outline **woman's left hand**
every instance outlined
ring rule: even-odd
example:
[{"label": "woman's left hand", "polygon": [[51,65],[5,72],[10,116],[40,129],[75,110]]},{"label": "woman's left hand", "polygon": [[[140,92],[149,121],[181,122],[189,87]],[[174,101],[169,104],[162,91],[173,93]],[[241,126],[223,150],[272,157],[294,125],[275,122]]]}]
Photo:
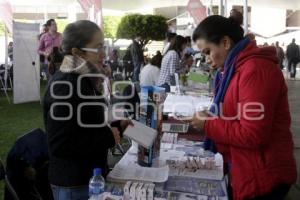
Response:
[{"label": "woman's left hand", "polygon": [[200,130],[204,129],[204,126],[205,122],[209,116],[209,114],[205,111],[201,111],[196,113],[195,113],[191,122],[191,125],[198,129],[202,129]]},{"label": "woman's left hand", "polygon": [[120,125],[122,130],[125,130],[129,125],[134,126],[133,122],[130,120],[121,120],[121,121]]}]

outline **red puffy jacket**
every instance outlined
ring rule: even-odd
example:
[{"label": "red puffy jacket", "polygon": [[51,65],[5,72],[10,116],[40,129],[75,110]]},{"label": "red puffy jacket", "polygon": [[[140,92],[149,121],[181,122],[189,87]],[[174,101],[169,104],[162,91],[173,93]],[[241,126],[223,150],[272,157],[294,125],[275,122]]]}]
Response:
[{"label": "red puffy jacket", "polygon": [[253,40],[238,56],[237,60],[236,71],[230,83],[225,96],[222,109],[223,117],[205,121],[205,130],[207,137],[211,139],[216,143],[218,151],[223,154],[225,161],[231,163],[230,175],[233,192],[233,196],[235,200],[241,200],[264,195],[272,191],[272,189],[280,184],[293,184],[296,180],[297,176],[295,160],[293,154],[293,146],[292,135],[290,131],[291,120],[288,102],[287,87],[282,72],[278,66],[278,62],[275,47],[258,48]]}]

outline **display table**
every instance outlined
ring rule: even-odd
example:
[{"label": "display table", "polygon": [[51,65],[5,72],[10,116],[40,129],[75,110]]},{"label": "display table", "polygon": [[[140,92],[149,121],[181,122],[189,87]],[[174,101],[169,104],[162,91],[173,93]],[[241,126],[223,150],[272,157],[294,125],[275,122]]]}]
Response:
[{"label": "display table", "polygon": [[[133,196],[138,190],[137,195],[142,191],[143,184],[149,189],[148,185],[155,184],[155,192],[149,192],[151,198],[138,196],[138,199],[155,200],[228,200],[227,185],[227,178],[224,174],[223,165],[223,158],[221,154],[214,154],[211,152],[205,151],[202,147],[203,134],[199,133],[199,130],[189,128],[186,133],[186,128],[182,133],[178,133],[178,141],[172,141],[175,143],[161,143],[160,152],[159,157],[154,159],[151,168],[142,167],[137,164],[138,146],[134,141],[131,147],[108,175],[106,179],[109,188],[97,200],[105,199],[108,195],[109,199],[122,200],[130,199],[127,192],[126,199],[122,196],[124,185],[126,185],[126,191],[130,190],[130,197],[132,191]],[[196,94],[180,95],[168,94],[167,98],[164,104],[162,123],[178,124],[187,122],[178,120],[177,116],[191,116],[198,111],[207,109],[211,104],[211,97]],[[172,128],[166,130],[162,128],[162,132],[166,133],[174,131]],[[135,183],[125,183],[131,181]],[[146,156],[141,159],[147,159]],[[132,200],[137,199],[134,196]],[[177,102],[185,102],[180,104]]]},{"label": "display table", "polygon": [[[223,166],[220,166],[220,168],[213,170],[202,170],[202,174],[200,173],[196,173],[201,177],[201,181],[196,184],[206,184],[210,183],[209,179],[221,179],[219,180],[213,180],[212,182],[220,185],[223,194],[220,196],[214,195],[213,194],[221,192],[216,190],[216,191],[212,188],[205,189],[204,193],[211,193],[212,195],[207,195],[199,194],[199,191],[191,191],[187,192],[179,191],[172,191],[168,190],[169,196],[172,192],[172,199],[180,200],[181,199],[199,199],[208,200],[213,199],[226,200],[228,199],[226,185],[227,180],[223,175]],[[192,151],[198,146],[202,144],[198,142],[186,141],[185,140],[184,144],[163,144],[160,152],[160,156],[154,163],[154,167],[167,167],[166,162],[169,159],[180,159],[187,153],[178,149],[188,148],[186,149]],[[123,168],[127,170],[131,169],[142,168],[137,163],[137,146],[134,142],[132,146],[114,168]],[[115,172],[113,169],[107,177],[107,183],[118,185],[121,189],[123,186],[127,180],[117,180],[114,176]],[[193,177],[193,175],[186,173],[185,176],[186,180],[180,180],[187,183],[185,186],[191,189],[200,178]],[[168,182],[162,183],[155,183],[155,192],[166,192],[166,188],[177,188],[171,183],[172,186],[166,185]],[[176,181],[182,177],[181,175],[173,176],[175,172],[170,169],[167,176],[169,180]],[[113,197],[116,199],[123,199],[120,197]],[[223,160],[217,162],[223,163]],[[117,175],[122,176],[121,173]],[[158,176],[162,176],[160,173]],[[163,199],[161,198],[155,198],[158,199]],[[191,186],[188,185],[191,184]]]}]

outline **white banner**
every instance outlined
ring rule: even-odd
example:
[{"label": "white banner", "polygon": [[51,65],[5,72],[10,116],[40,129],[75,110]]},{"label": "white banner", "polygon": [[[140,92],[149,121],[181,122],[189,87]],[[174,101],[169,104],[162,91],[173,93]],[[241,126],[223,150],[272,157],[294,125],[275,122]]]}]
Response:
[{"label": "white banner", "polygon": [[14,81],[14,103],[21,103],[35,101],[40,101],[40,70],[39,57],[37,53],[38,45],[38,41],[37,37],[39,34],[39,24],[22,23],[18,22],[13,22],[13,39],[14,43],[13,54],[14,58],[13,63]]}]

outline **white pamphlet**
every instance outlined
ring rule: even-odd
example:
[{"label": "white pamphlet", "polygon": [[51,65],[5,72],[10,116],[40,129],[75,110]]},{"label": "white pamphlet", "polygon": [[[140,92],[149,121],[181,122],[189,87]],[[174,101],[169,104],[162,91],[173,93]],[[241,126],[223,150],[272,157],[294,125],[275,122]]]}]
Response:
[{"label": "white pamphlet", "polygon": [[107,177],[108,181],[121,182],[130,180],[132,181],[136,181],[157,182],[164,182],[168,180],[169,168],[168,166],[157,168],[142,167],[133,165],[127,166],[129,165],[123,165],[117,164]]},{"label": "white pamphlet", "polygon": [[124,133],[124,135],[128,137],[144,147],[148,149],[152,146],[155,139],[157,135],[157,131],[137,121],[133,120],[132,121],[134,125],[135,126],[128,126]]}]

